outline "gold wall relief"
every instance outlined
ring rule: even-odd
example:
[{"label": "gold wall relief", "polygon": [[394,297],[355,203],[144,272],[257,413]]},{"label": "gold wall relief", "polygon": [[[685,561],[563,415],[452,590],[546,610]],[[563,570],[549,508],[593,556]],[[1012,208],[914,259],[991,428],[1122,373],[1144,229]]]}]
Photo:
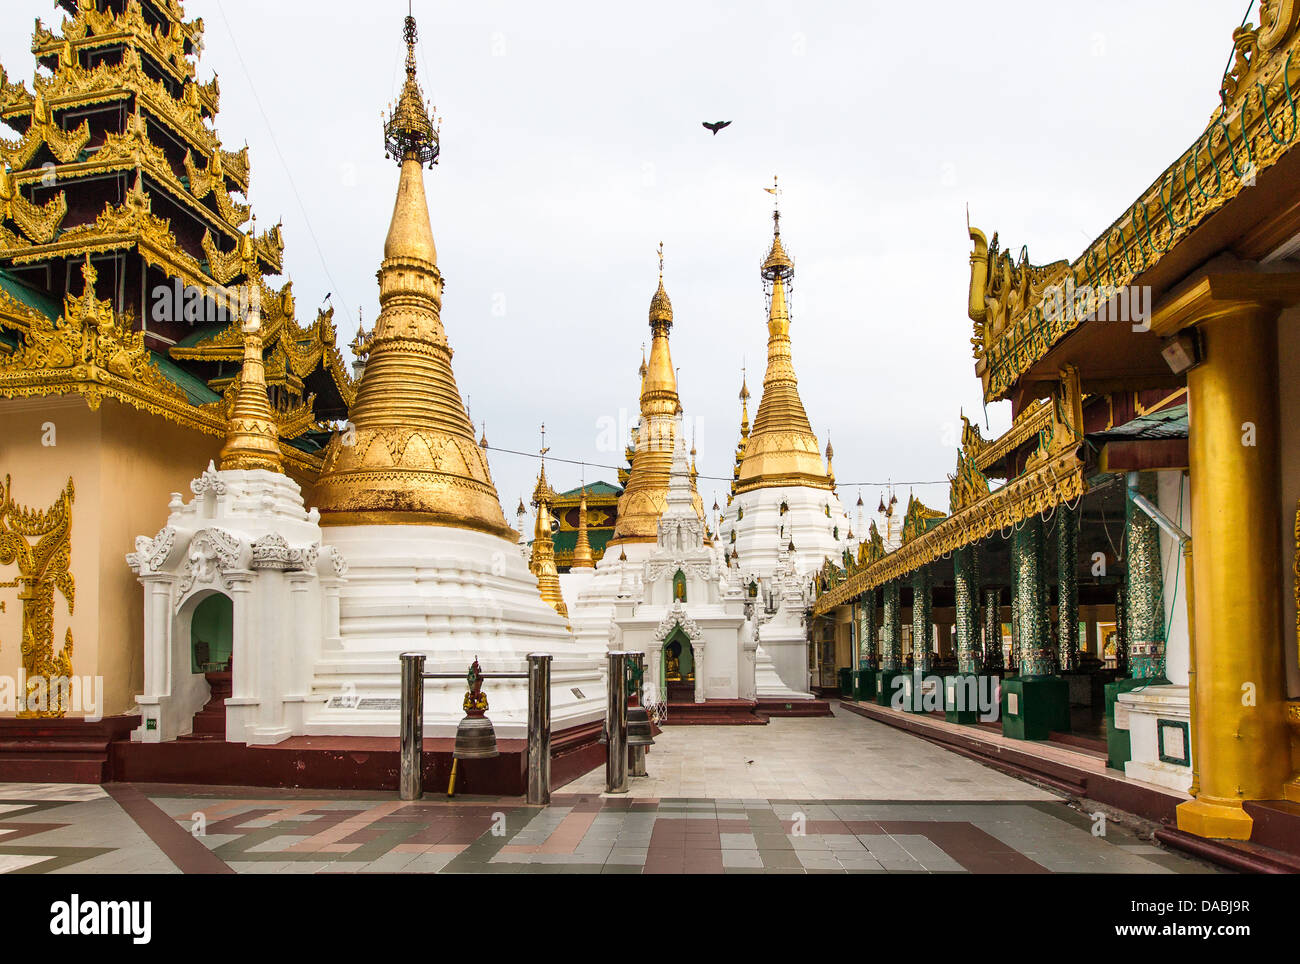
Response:
[{"label": "gold wall relief", "polygon": [[63,644],[57,655],[54,651],[54,614],[56,589],[64,598],[70,615],[73,611],[75,595],[74,578],[69,570],[72,505],[75,494],[72,478],[50,509],[42,511],[18,505],[12,496],[10,476],[6,476],[0,495],[0,566],[16,565],[18,572],[16,580],[0,583],[0,587],[16,587],[21,608],[21,665],[27,678],[24,698],[33,702],[37,708],[19,710],[19,718],[62,718],[69,708],[61,701],[68,689],[51,684],[52,680],[72,677],[73,636],[70,627],[66,632]]}]

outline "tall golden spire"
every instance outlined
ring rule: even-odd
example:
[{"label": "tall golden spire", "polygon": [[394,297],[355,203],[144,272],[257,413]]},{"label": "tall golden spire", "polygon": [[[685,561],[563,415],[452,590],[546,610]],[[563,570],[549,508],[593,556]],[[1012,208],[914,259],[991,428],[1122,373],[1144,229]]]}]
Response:
[{"label": "tall golden spire", "polygon": [[[771,248],[761,267],[761,275],[770,288],[767,363],[762,396],[746,446],[736,492],[776,486],[807,486],[826,489],[833,487],[821,458],[818,444],[798,393],[796,377],[791,357],[790,320],[787,303],[787,287],[794,273],[794,264],[782,245],[780,233],[780,212],[778,206],[773,212],[774,232]],[[775,184],[770,193],[778,194]]]},{"label": "tall golden spire", "polygon": [[594,557],[590,546],[588,534],[588,510],[584,484],[582,488],[579,511],[579,522],[577,539],[570,566],[571,570],[578,569],[589,569],[594,567]]},{"label": "tall golden spire", "polygon": [[516,533],[507,525],[483,449],[477,442],[451,367],[452,351],[440,318],[443,279],[438,268],[422,170],[438,158],[438,136],[425,107],[415,75],[415,20],[406,18],[407,76],[399,102],[385,126],[385,150],[402,168],[379,275],[381,313],[366,341],[368,357],[349,416],[353,431],[330,440],[315,496],[324,524],[432,524],[481,531],[514,541]]},{"label": "tall golden spire", "polygon": [[[616,526],[610,544],[656,541],[659,518],[666,508],[678,413],[681,409],[669,345],[669,336],[673,323],[672,307],[663,282],[663,246],[659,244],[659,283],[650,303],[649,322],[652,338],[649,359],[641,379],[640,419],[630,473],[618,505]],[[703,521],[702,501],[695,494],[696,511]]]},{"label": "tall golden spire", "polygon": [[540,597],[560,615],[567,618],[567,607],[562,596],[555,559],[553,538],[551,526],[552,518],[551,511],[556,495],[546,479],[544,457],[548,449],[544,443],[545,429],[542,425],[543,445],[541,449],[542,460],[538,479],[531,502],[537,513],[529,569],[538,578]]},{"label": "tall golden spire", "polygon": [[283,459],[280,451],[278,426],[267,395],[261,328],[259,275],[253,274],[251,281],[251,298],[247,316],[243,325],[244,341],[244,356],[239,382],[229,416],[225,443],[220,454],[221,471],[260,469],[279,473],[283,472]]}]

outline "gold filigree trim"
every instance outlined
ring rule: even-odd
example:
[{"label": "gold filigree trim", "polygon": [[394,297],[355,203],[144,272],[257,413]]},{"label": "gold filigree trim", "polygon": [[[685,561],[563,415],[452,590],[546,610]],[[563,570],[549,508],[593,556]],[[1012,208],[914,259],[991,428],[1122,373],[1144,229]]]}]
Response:
[{"label": "gold filigree trim", "polygon": [[53,682],[72,677],[73,634],[68,627],[58,654],[54,653],[54,623],[55,591],[63,595],[70,616],[75,605],[75,582],[70,569],[72,506],[76,492],[71,478],[51,509],[40,511],[21,506],[13,498],[11,477],[6,475],[0,497],[0,566],[17,566],[18,578],[1,586],[17,586],[21,609],[21,665],[28,678],[23,707],[17,714],[19,718],[64,718],[69,707],[62,702],[63,688]]}]

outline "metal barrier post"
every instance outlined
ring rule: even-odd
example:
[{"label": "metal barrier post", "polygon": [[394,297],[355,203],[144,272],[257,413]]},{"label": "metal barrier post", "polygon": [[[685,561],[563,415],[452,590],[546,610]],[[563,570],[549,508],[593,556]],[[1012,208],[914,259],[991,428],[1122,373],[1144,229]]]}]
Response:
[{"label": "metal barrier post", "polygon": [[[646,762],[646,747],[642,745],[629,746],[629,767],[630,775],[634,777],[647,777]],[[633,667],[633,678],[638,681],[643,680],[644,676],[645,652],[631,652],[630,657]],[[639,707],[640,703],[640,691],[634,693],[634,701]]]},{"label": "metal barrier post", "polygon": [[607,739],[606,791],[610,793],[623,793],[629,790],[628,766],[626,681],[628,652],[612,651],[607,654],[608,672],[606,732]]},{"label": "metal barrier post", "polygon": [[552,656],[548,654],[528,654],[528,683],[527,804],[543,805],[550,803],[551,736],[551,672]]},{"label": "metal barrier post", "polygon": [[422,795],[423,703],[425,654],[405,653],[400,656],[401,666],[400,788],[400,800],[418,800]]}]

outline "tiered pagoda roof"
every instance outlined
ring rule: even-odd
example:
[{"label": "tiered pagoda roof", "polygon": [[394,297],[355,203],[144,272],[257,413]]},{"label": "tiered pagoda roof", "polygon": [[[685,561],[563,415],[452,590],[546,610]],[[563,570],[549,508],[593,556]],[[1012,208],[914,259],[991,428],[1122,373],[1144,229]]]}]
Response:
[{"label": "tiered pagoda roof", "polygon": [[[223,436],[245,349],[242,319],[254,285],[260,294],[266,382],[291,468],[314,478],[329,422],[345,418],[356,389],[338,348],[331,308],[304,326],[296,322],[291,282],[273,289],[262,278],[282,271],[284,242],[280,224],[260,233],[246,200],[251,173],[247,147],[228,152],[213,125],[219,110],[219,84],[196,79],[204,23],[186,20],[180,3],[170,0],[63,0],[64,21],[57,32],[36,21],[31,49],[41,68],[28,87],[0,69],[0,120],[18,135],[0,145],[0,396],[81,393],[93,407],[108,396],[208,434]],[[26,350],[64,323],[64,296],[83,297],[80,266],[93,261],[91,296],[108,304],[111,317],[96,337],[125,343],[139,334],[151,370],[174,390],[161,390],[142,371],[105,373]]]}]

